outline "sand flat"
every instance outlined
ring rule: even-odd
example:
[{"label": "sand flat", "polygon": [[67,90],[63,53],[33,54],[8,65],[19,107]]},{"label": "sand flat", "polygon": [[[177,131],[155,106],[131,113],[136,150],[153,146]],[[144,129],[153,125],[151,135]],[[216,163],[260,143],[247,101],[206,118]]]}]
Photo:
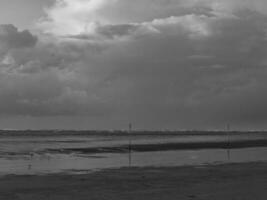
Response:
[{"label": "sand flat", "polygon": [[75,175],[59,174],[39,176],[20,176],[10,175],[1,178],[0,185],[0,200],[15,200],[19,199],[24,200],[83,200],[87,199],[100,200],[124,199],[139,200],[144,199],[148,200],[152,199],[181,200],[189,199],[210,200],[267,200],[267,163],[245,163],[243,164],[228,164],[215,166],[211,165],[190,167],[174,167],[168,168],[164,167],[151,168],[127,168],[106,170],[84,175]]}]

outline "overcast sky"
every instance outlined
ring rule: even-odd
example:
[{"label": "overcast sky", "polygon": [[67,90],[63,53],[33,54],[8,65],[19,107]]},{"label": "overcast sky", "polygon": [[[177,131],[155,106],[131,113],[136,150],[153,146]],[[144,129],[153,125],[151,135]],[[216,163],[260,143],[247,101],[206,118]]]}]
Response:
[{"label": "overcast sky", "polygon": [[234,129],[267,129],[267,0],[114,0],[0,0],[0,58],[0,129],[52,129],[56,128],[75,129],[124,129],[130,121],[139,129],[224,129],[228,123]]}]

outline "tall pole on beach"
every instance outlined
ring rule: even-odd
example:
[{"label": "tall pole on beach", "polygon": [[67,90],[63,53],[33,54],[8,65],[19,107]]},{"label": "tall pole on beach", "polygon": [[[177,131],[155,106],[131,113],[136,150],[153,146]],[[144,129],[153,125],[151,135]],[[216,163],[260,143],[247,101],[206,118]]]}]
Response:
[{"label": "tall pole on beach", "polygon": [[131,152],[132,154],[131,150],[132,152],[132,143],[131,139],[132,125],[133,124],[129,123],[128,135],[129,139],[128,152],[129,166],[130,167],[131,167],[132,157]]},{"label": "tall pole on beach", "polygon": [[229,156],[231,156],[230,153],[230,126],[231,125],[227,124],[227,156],[229,161],[231,157]]}]

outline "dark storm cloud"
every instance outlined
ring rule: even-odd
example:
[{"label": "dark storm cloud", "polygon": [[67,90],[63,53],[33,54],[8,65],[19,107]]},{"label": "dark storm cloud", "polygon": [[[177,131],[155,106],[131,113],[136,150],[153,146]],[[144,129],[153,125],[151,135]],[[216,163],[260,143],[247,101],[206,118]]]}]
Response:
[{"label": "dark storm cloud", "polygon": [[104,36],[108,38],[122,37],[125,36],[130,35],[137,30],[138,26],[137,25],[129,24],[121,24],[119,25],[111,25],[101,26],[97,28],[97,34],[103,35]]},{"label": "dark storm cloud", "polygon": [[[152,23],[153,27],[159,34],[147,34],[140,37],[134,37],[133,41],[122,45],[120,49],[114,49],[107,51],[108,55],[104,56],[101,64],[109,67],[116,66],[106,81],[105,94],[108,94],[106,90],[111,90],[115,96],[109,102],[119,110],[124,110],[122,115],[131,117],[137,120],[142,116],[144,121],[150,121],[150,125],[155,121],[172,124],[179,123],[194,126],[216,126],[230,122],[238,124],[250,121],[254,123],[256,118],[264,117],[265,111],[258,112],[260,107],[265,107],[265,101],[252,100],[259,94],[264,95],[262,86],[265,82],[261,77],[266,75],[266,61],[265,54],[267,45],[266,40],[266,16],[260,13],[248,11],[238,12],[235,16],[226,18],[214,17],[189,16],[182,19],[164,20]],[[241,112],[239,108],[240,102],[246,110]],[[197,27],[202,21],[204,26]],[[118,100],[115,95],[123,98]],[[182,20],[188,20],[188,24]]]},{"label": "dark storm cloud", "polygon": [[20,31],[14,26],[10,24],[6,25],[0,25],[0,45],[5,47],[8,48],[17,48],[32,47],[36,44],[37,40],[37,37],[32,35],[28,30]]},{"label": "dark storm cloud", "polygon": [[[61,115],[70,116],[89,116],[92,121],[98,121],[109,119],[113,122],[128,121],[136,121],[141,127],[158,128],[220,127],[224,124],[231,122],[235,124],[253,124],[257,122],[266,120],[267,112],[263,109],[267,98],[266,89],[267,61],[266,57],[267,47],[266,33],[267,27],[267,16],[263,10],[258,7],[248,7],[252,3],[239,1],[211,1],[207,0],[195,1],[196,5],[185,1],[168,1],[166,5],[161,1],[134,2],[130,1],[87,1],[92,7],[83,8],[83,0],[63,0],[67,4],[57,5],[49,10],[49,20],[40,22],[41,27],[53,27],[49,35],[40,34],[38,42],[34,45],[29,45],[27,49],[15,47],[2,59],[0,86],[0,110],[3,114],[41,116],[57,116]],[[141,12],[140,16],[133,14],[139,10],[144,11],[150,3],[153,11]],[[116,12],[111,22],[107,20],[110,12],[119,9],[122,13]],[[84,20],[90,13],[91,21],[85,24]],[[128,13],[121,8],[134,8]],[[76,5],[79,11],[71,9],[71,5]],[[124,20],[119,20],[119,14]]]}]

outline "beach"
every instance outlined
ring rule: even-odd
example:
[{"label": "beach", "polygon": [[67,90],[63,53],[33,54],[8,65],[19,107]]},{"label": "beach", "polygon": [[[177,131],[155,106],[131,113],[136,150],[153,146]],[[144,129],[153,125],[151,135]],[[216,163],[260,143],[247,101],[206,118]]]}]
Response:
[{"label": "beach", "polygon": [[188,199],[211,200],[224,200],[228,199],[235,200],[266,200],[267,196],[267,162],[250,162],[252,163],[227,164],[172,167],[137,167],[131,168],[109,169],[83,174],[66,174],[62,173],[46,175],[8,175],[1,177],[0,186],[0,199],[7,200],[43,200],[82,200],[89,199],[98,200],[126,199],[139,200],[166,199],[170,200],[175,199],[184,200]]},{"label": "beach", "polygon": [[57,131],[59,132],[47,131],[33,132],[29,131],[5,132],[0,132],[0,176],[12,174],[19,175],[32,175],[62,173],[72,173],[72,171],[82,171],[103,170],[112,168],[135,167],[175,167],[182,166],[221,163],[241,163],[267,161],[267,134],[264,132],[191,132],[186,133],[182,132],[134,132],[130,134],[127,132],[71,132]]},{"label": "beach", "polygon": [[205,200],[266,200],[267,194],[267,133],[255,132],[219,133],[215,132],[211,133],[206,132],[200,133],[135,133],[131,134],[121,133],[68,133],[60,132],[56,134],[50,131],[43,133],[20,132],[15,134],[0,133],[0,200],[106,200],[143,200],[165,199],[188,200],[192,199]]}]

